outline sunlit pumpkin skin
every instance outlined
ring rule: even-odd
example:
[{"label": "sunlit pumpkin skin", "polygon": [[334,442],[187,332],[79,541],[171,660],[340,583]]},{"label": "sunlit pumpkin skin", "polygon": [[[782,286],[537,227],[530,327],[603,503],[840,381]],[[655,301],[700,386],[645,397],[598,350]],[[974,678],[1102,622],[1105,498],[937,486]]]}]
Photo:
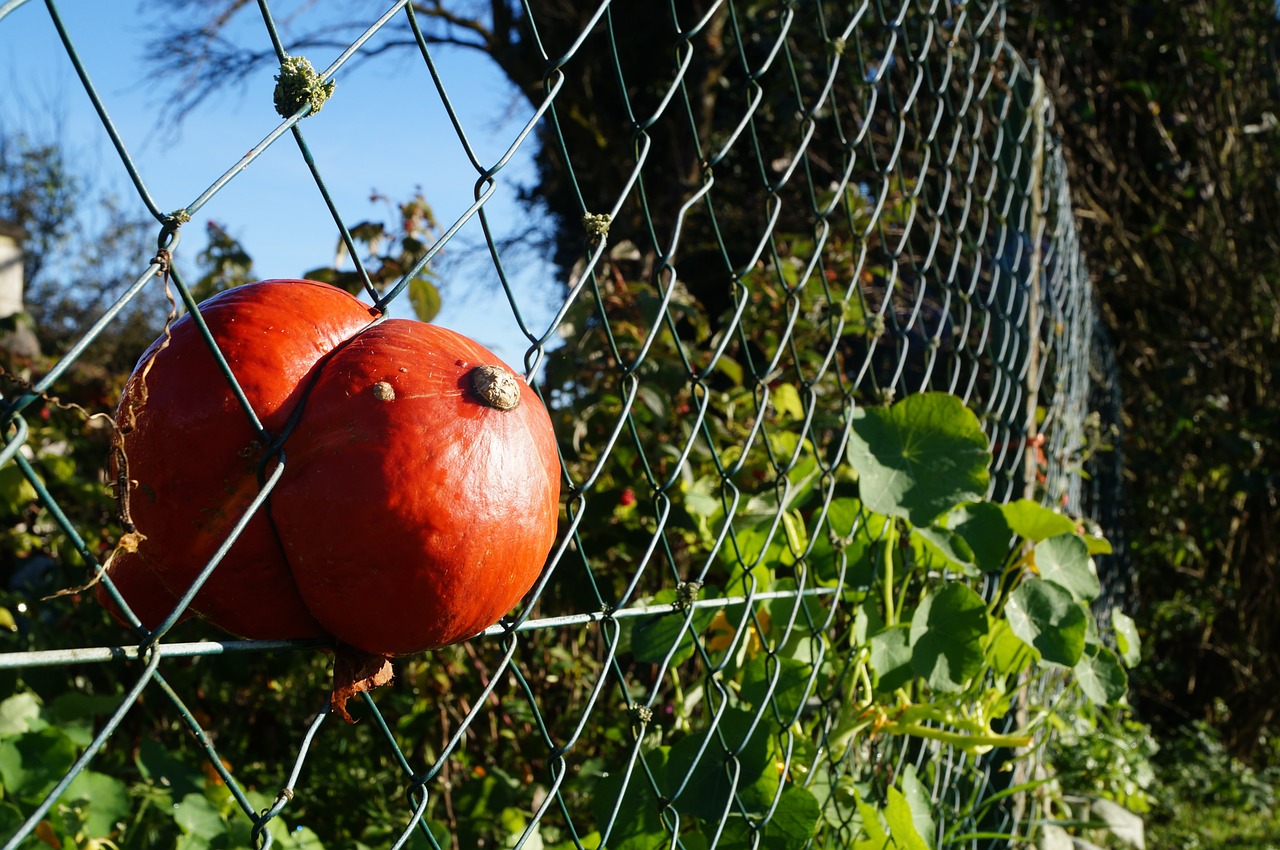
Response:
[{"label": "sunlit pumpkin skin", "polygon": [[[158,627],[178,605],[179,599],[140,558],[117,555],[108,566],[108,572],[117,591],[126,599],[133,614],[150,631]],[[98,600],[117,621],[127,626],[132,624],[107,592],[104,584],[100,583],[94,587]],[[193,614],[189,608],[180,613],[178,621],[189,619]],[[126,538],[128,543],[134,538]]]},{"label": "sunlit pumpkin skin", "polygon": [[272,499],[272,514],[305,604],[327,631],[345,643],[375,654],[394,655],[447,645],[474,636],[515,606],[539,576],[555,537],[559,494],[559,463],[550,419],[534,390],[503,366],[520,392],[518,405],[509,411],[492,408],[471,388],[473,369],[499,363],[493,355],[473,341],[441,327],[405,320],[388,320],[358,335],[327,362],[310,394],[296,431],[287,444],[289,470]]},{"label": "sunlit pumpkin skin", "polygon": [[[201,305],[201,313],[267,432],[277,436],[294,417],[284,445],[284,472],[268,500],[196,597],[192,608],[204,619],[234,634],[251,638],[330,637],[374,656],[391,656],[435,648],[474,636],[515,606],[539,576],[557,531],[560,468],[550,419],[535,391],[487,350],[458,333],[403,319],[376,322],[372,309],[338,289],[310,281],[269,281],[235,288]],[[264,447],[189,318],[175,323],[167,346],[157,340],[131,378],[118,413],[129,480],[129,512],[141,538],[136,552],[119,551],[110,569],[128,599],[140,576],[160,582],[165,590],[137,591],[144,625],[168,613],[164,600],[184,592],[258,493]],[[471,384],[480,365],[501,376],[515,407],[499,410],[484,399]]]},{"label": "sunlit pumpkin skin", "polygon": [[[141,538],[134,553],[119,551],[108,574],[136,587],[140,571],[161,582],[175,599],[186,591],[252,503],[259,490],[258,469],[265,448],[190,315],[182,317],[143,354],[124,391],[116,416],[127,465],[129,515]],[[371,309],[344,291],[323,284],[303,281],[268,281],[224,291],[201,305],[201,315],[262,424],[272,434],[280,433],[324,356],[375,320]],[[234,635],[262,639],[323,636],[324,632],[303,604],[265,512],[259,510],[193,601],[192,611]],[[155,627],[156,590],[138,614],[148,628]]]}]

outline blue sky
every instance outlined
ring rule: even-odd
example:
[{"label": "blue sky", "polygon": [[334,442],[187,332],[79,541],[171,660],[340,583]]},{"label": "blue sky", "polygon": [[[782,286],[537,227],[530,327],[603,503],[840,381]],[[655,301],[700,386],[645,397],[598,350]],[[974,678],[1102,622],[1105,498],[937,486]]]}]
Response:
[{"label": "blue sky", "polygon": [[[272,104],[274,69],[264,69],[246,82],[204,102],[176,128],[158,125],[169,83],[154,78],[142,58],[164,4],[114,0],[64,0],[57,7],[82,59],[159,207],[166,210],[184,208],[280,123]],[[398,201],[421,189],[443,226],[450,226],[472,202],[476,174],[452,128],[420,56],[402,50],[338,72],[336,92],[320,113],[305,120],[300,127],[347,224],[370,218],[387,219],[387,209],[368,200],[373,190]],[[202,208],[184,231],[178,261],[191,270],[209,220],[218,222],[247,247],[260,277],[290,277],[333,261],[338,233],[292,138],[287,134]],[[68,59],[44,4],[30,1],[0,20],[0,123],[41,140],[57,136],[102,186],[129,202],[137,197]],[[448,48],[433,55],[469,138],[484,164],[498,160],[532,113],[483,54]],[[443,280],[444,309],[436,321],[481,341],[518,369],[526,346],[486,259],[465,264]],[[547,327],[558,288],[549,267],[526,254],[515,264],[518,304],[536,333]],[[523,150],[500,175],[498,194],[485,207],[500,231],[512,232],[528,215],[515,199],[518,184],[532,180],[530,158]],[[266,31],[251,5],[231,33],[253,50],[268,46]],[[473,219],[445,249],[452,261],[482,241],[479,221]],[[301,16],[321,14],[308,1],[271,4],[278,23],[296,8]],[[343,4],[374,21],[382,8],[376,4]],[[307,55],[318,69],[327,66],[338,53]]]}]

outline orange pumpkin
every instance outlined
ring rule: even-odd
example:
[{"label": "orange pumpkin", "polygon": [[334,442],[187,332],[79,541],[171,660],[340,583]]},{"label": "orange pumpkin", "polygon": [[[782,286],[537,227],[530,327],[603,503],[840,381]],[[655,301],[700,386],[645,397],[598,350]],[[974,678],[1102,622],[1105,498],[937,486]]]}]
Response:
[{"label": "orange pumpkin", "polygon": [[[120,478],[127,481],[121,510],[136,529],[135,545],[120,548],[107,571],[149,629],[163,619],[244,517],[248,523],[190,604],[196,615],[238,636],[261,639],[329,636],[374,657],[400,655],[443,646],[476,635],[512,608],[537,580],[556,535],[560,467],[550,420],[536,392],[485,348],[455,332],[415,321],[386,319],[344,291],[313,281],[274,280],[240,286],[204,302],[199,311],[263,429],[256,430],[190,315],[181,319],[141,357],[117,410]],[[248,514],[266,479],[280,477],[261,509]]]}]

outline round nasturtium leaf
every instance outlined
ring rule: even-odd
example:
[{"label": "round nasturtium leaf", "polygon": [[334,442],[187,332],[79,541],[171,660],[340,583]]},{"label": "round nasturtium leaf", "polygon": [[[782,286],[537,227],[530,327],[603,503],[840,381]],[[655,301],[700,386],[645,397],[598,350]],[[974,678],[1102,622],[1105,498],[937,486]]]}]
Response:
[{"label": "round nasturtium leaf", "polygon": [[[820,804],[812,792],[800,785],[788,784],[778,798],[777,804],[766,825],[763,846],[770,849],[781,848],[787,850],[809,846],[814,837],[822,811]],[[750,836],[744,846],[750,846]]]},{"label": "round nasturtium leaf", "polygon": [[906,625],[902,624],[882,631],[870,637],[870,664],[875,677],[874,681],[876,692],[889,693],[907,684],[912,678],[910,636]]},{"label": "round nasturtium leaf", "polygon": [[948,571],[975,578],[979,574],[975,564],[975,556],[967,540],[960,534],[950,529],[936,525],[927,527],[911,529],[909,543],[916,566],[927,571]]},{"label": "round nasturtium leaf", "polygon": [[1009,526],[1015,534],[1031,542],[1038,542],[1059,534],[1075,532],[1076,528],[1075,523],[1069,518],[1040,503],[1027,499],[1021,499],[1000,506]]},{"label": "round nasturtium leaf", "polygon": [[1001,506],[991,502],[982,501],[963,504],[954,509],[947,517],[947,527],[952,529],[965,539],[973,553],[975,565],[983,572],[1000,572],[1006,564],[1014,539],[1014,533],[1010,527]]},{"label": "round nasturtium leaf", "polygon": [[1133,667],[1141,661],[1141,646],[1140,637],[1135,623],[1132,618],[1117,609],[1112,609],[1111,620],[1119,656],[1126,666]]},{"label": "round nasturtium leaf", "polygon": [[1012,592],[1005,606],[1005,616],[1013,633],[1040,652],[1043,661],[1052,664],[1071,667],[1078,662],[1084,649],[1088,617],[1083,607],[1074,600],[1068,591],[1055,583],[1037,578],[1028,578]]},{"label": "round nasturtium leaf", "polygon": [[848,453],[849,461],[859,476],[861,499],[868,508],[878,513],[906,518],[911,524],[922,528],[961,502],[978,500],[987,492],[989,456],[986,437],[976,416],[956,397],[942,393],[924,393],[908,397],[887,408],[861,408],[853,421]]},{"label": "round nasturtium leaf", "polygon": [[1067,590],[1077,602],[1087,602],[1096,598],[1101,590],[1099,580],[1093,567],[1085,541],[1076,533],[1053,536],[1036,544],[1034,551],[1035,564],[1041,578],[1054,582]]},{"label": "round nasturtium leaf", "polygon": [[1100,646],[1089,646],[1072,670],[1081,690],[1090,701],[1098,705],[1111,705],[1122,699],[1127,691],[1127,676],[1117,656],[1108,648]]},{"label": "round nasturtium leaf", "polygon": [[925,597],[913,615],[910,635],[912,668],[934,691],[955,692],[961,690],[965,682],[982,670],[984,659],[983,638],[987,635],[988,623],[985,603],[977,593],[962,583],[952,582]]}]

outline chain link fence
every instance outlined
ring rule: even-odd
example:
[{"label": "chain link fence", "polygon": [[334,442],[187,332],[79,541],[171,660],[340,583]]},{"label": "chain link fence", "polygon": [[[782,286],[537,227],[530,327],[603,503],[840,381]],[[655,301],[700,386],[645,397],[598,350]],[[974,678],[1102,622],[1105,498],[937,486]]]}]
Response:
[{"label": "chain link fence", "polygon": [[[374,36],[403,41],[397,80],[442,104],[475,171],[475,202],[439,212],[448,224],[385,286],[360,266],[359,236],[326,191],[324,174],[358,164],[316,161],[304,129],[322,99],[284,103],[289,117],[182,210],[161,209],[132,156],[52,0],[46,4],[80,80],[157,230],[160,251],[78,344],[27,385],[5,386],[3,466],[30,487],[33,509],[66,540],[49,580],[71,587],[99,568],[110,517],[93,526],[53,484],[29,418],[53,404],[97,337],[113,333],[130,302],[167,285],[193,310],[179,236],[218,209],[224,188],[260,178],[245,168],[273,147],[296,143],[373,304],[400,306],[460,228],[485,216],[496,181],[518,152],[537,149],[539,208],[556,235],[548,251],[564,275],[552,321],[535,327],[507,245],[487,242],[503,298],[528,337],[523,369],[552,412],[565,473],[561,530],[542,579],[517,612],[464,645],[400,661],[396,683],[361,699],[356,727],[333,722],[322,701],[327,657],[315,641],[234,641],[168,628],[126,645],[82,595],[26,596],[11,563],[9,589],[26,614],[0,659],[16,688],[0,724],[25,736],[2,753],[7,847],[33,846],[74,817],[83,837],[139,836],[139,799],[159,806],[180,846],[415,847],[855,847],[874,837],[856,801],[915,794],[916,827],[927,847],[1000,847],[1031,834],[1039,816],[1029,766],[1013,767],[1011,750],[958,746],[942,735],[839,735],[855,662],[858,601],[883,572],[884,527],[846,497],[854,485],[844,462],[856,411],[931,390],[953,394],[979,415],[991,453],[989,496],[1000,503],[1024,498],[1105,520],[1118,480],[1085,474],[1112,436],[1089,369],[1106,369],[1050,109],[1038,76],[1005,41],[1000,3],[602,3],[587,10],[539,0],[474,13],[466,4],[394,3],[309,83],[341,83]],[[494,57],[534,108],[497,160],[480,159],[436,65],[440,43],[474,23],[490,37]],[[71,717],[75,738],[65,745],[32,718]],[[287,50],[264,0],[260,16],[281,63]],[[405,178],[431,195],[431,175],[407,160]],[[13,1],[0,6],[0,38],[7,15],[46,13]],[[57,776],[35,781],[35,758],[58,766]],[[1052,676],[1031,689],[1051,702]],[[92,619],[98,631],[57,625]]]}]

